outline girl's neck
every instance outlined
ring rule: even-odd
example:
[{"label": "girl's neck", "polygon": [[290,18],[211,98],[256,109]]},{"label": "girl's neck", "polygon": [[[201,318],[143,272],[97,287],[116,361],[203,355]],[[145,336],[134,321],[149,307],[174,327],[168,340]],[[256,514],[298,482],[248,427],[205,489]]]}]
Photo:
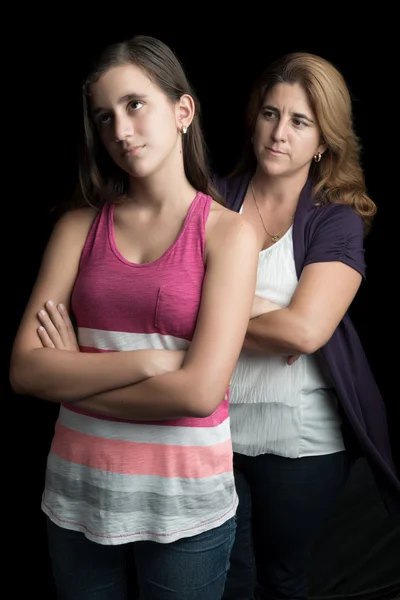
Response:
[{"label": "girl's neck", "polygon": [[197,192],[189,182],[185,174],[183,168],[177,173],[177,169],[172,170],[166,168],[158,170],[157,172],[145,177],[130,177],[130,189],[127,196],[127,201],[133,203],[137,206],[152,208],[156,210],[161,210],[165,207],[180,206],[192,201]]}]

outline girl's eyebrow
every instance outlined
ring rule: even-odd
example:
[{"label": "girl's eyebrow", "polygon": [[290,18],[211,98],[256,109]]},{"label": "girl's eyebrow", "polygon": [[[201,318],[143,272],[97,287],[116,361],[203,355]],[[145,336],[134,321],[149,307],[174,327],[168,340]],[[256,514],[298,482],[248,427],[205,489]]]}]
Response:
[{"label": "girl's eyebrow", "polygon": [[[145,95],[139,95],[135,93],[129,93],[122,96],[120,97],[117,102],[118,105],[123,104],[130,101],[135,101],[147,99]],[[93,109],[92,114],[95,116],[100,113],[109,110],[108,108],[98,107],[97,107]]]}]

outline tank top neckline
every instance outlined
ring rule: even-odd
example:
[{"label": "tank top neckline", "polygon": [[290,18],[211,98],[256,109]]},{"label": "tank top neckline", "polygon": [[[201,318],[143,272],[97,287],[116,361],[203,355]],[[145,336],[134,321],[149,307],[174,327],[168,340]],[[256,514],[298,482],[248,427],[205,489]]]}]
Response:
[{"label": "tank top neckline", "polygon": [[114,228],[114,204],[110,204],[108,207],[107,221],[109,242],[113,253],[123,263],[134,268],[142,268],[156,266],[161,262],[172,252],[183,236],[187,228],[190,218],[196,207],[201,196],[205,196],[198,190],[189,207],[181,228],[176,238],[170,246],[165,251],[162,255],[153,261],[142,263],[136,263],[125,258],[119,250],[115,241]]}]

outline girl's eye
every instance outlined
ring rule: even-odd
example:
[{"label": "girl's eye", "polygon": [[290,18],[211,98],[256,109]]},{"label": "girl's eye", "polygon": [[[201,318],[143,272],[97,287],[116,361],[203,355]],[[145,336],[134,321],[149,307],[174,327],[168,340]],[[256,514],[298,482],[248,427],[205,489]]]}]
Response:
[{"label": "girl's eye", "polygon": [[140,101],[133,101],[129,103],[129,108],[136,111],[136,110],[140,109],[143,105]]},{"label": "girl's eye", "polygon": [[101,114],[98,118],[98,123],[101,125],[106,125],[110,123],[111,121],[111,116],[106,114],[102,115]]}]

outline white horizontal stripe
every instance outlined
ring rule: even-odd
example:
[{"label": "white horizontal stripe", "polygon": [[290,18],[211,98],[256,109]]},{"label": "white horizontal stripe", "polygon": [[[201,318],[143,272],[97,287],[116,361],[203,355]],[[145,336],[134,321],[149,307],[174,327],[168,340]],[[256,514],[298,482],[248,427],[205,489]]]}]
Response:
[{"label": "white horizontal stripe", "polygon": [[219,507],[217,514],[206,514],[200,522],[183,515],[173,519],[167,519],[160,516],[144,512],[139,515],[135,512],[131,519],[121,519],[121,515],[117,514],[110,520],[109,512],[102,515],[97,511],[93,513],[85,512],[85,518],[82,522],[82,513],[73,506],[51,493],[46,493],[42,502],[42,510],[54,523],[68,529],[81,532],[89,539],[97,543],[108,545],[117,545],[130,542],[141,541],[154,541],[160,543],[170,543],[180,539],[197,535],[221,525],[235,515],[237,506],[237,495],[229,506]]},{"label": "white horizontal stripe", "polygon": [[115,439],[120,441],[185,446],[211,446],[229,440],[231,436],[229,418],[214,427],[191,427],[145,424],[138,424],[129,422],[109,421],[74,412],[61,406],[59,416],[59,423],[72,430],[84,434],[105,439]]},{"label": "white horizontal stripe", "polygon": [[168,335],[162,335],[158,333],[147,334],[143,333],[132,333],[92,329],[88,328],[78,328],[78,339],[80,345],[95,348],[100,350],[119,351],[125,351],[151,349],[184,350],[188,348],[190,343],[188,340]]}]

